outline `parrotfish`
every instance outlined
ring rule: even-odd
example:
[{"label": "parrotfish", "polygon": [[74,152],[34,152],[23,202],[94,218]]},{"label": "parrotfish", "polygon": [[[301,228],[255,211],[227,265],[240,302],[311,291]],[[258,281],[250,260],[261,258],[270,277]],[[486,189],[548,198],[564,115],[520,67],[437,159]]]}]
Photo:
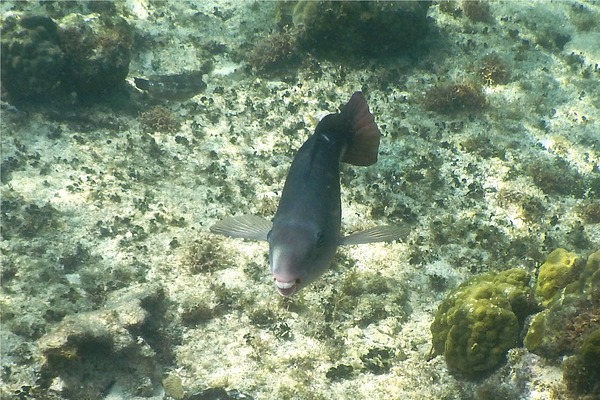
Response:
[{"label": "parrotfish", "polygon": [[314,133],[299,149],[289,169],[277,210],[272,222],[258,216],[248,215],[229,217],[218,222],[210,228],[211,232],[231,237],[269,242],[270,267],[277,290],[282,296],[290,296],[317,279],[330,267],[338,246],[362,244],[400,239],[408,234],[409,228],[390,225],[376,227],[341,237],[340,163],[343,162],[358,166],[368,166],[376,163],[381,134],[362,92],[355,92],[340,113],[329,114],[319,122]]},{"label": "parrotfish", "polygon": [[155,75],[148,77],[148,79],[134,77],[134,82],[137,88],[145,91],[152,96],[160,99],[167,100],[183,101],[189,99],[202,91],[207,87],[206,83],[202,80],[202,76],[205,71],[201,70],[178,74],[157,76]]}]

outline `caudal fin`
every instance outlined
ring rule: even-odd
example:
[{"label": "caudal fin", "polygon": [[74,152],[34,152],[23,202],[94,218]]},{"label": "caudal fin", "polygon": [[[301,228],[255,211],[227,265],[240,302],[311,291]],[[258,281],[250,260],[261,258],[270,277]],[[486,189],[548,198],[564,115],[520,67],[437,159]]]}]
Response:
[{"label": "caudal fin", "polygon": [[353,133],[352,141],[342,157],[341,161],[354,165],[361,166],[366,166],[371,165],[377,162],[378,150],[381,134],[362,92],[355,92],[349,101],[343,108],[342,115],[349,120]]}]

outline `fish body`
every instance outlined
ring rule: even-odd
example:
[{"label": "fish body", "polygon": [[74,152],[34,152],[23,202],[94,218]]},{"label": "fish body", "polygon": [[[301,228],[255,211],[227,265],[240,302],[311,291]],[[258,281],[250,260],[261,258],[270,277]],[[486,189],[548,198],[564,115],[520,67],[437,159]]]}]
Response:
[{"label": "fish body", "polygon": [[194,71],[180,74],[156,76],[151,76],[147,79],[134,77],[134,82],[137,88],[145,91],[152,96],[160,99],[167,100],[183,101],[191,98],[205,89],[207,85],[202,78],[204,71]]},{"label": "fish body", "polygon": [[391,226],[377,227],[345,237],[341,237],[340,162],[366,166],[376,162],[380,137],[381,135],[362,93],[356,92],[340,113],[326,115],[318,124],[314,134],[302,145],[294,159],[288,173],[279,204],[272,223],[257,216],[242,216],[226,218],[211,227],[212,232],[228,236],[259,240],[267,240],[269,244],[270,266],[277,290],[284,296],[290,296],[316,279],[328,269],[339,245],[367,243],[394,240],[406,235],[408,229]]}]

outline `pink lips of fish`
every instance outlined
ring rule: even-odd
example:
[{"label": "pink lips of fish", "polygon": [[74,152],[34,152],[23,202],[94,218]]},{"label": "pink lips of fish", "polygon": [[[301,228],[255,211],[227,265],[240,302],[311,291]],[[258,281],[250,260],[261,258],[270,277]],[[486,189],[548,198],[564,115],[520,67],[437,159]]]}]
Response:
[{"label": "pink lips of fish", "polygon": [[275,278],[275,285],[279,293],[284,296],[289,296],[293,295],[296,291],[297,289],[297,285],[296,281],[290,282],[283,282]]},{"label": "pink lips of fish", "polygon": [[272,273],[276,288],[281,295],[286,296],[291,296],[297,291],[299,283],[301,282],[301,278],[298,274],[292,273],[292,266],[294,262],[293,255],[292,256],[282,248],[274,248],[271,252],[270,258]]}]

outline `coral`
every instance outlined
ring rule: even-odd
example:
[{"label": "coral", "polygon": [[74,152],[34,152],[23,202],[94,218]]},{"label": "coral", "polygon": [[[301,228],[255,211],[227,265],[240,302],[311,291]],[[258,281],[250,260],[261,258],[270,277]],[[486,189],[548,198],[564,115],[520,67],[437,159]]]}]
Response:
[{"label": "coral", "polygon": [[359,55],[381,56],[387,53],[395,53],[399,50],[412,46],[425,36],[427,29],[426,17],[430,2],[377,2],[297,1],[295,2],[279,2],[277,8],[277,21],[280,26],[292,23],[296,27],[303,26],[302,34],[299,38],[300,45],[304,50],[326,57],[343,57]]},{"label": "coral", "polygon": [[7,91],[11,100],[41,102],[51,97],[56,92],[64,77],[65,57],[59,46],[56,22],[47,17],[26,15],[20,18],[14,17],[3,20],[1,35],[1,72],[2,88]]},{"label": "coral", "polygon": [[133,44],[133,32],[130,26],[123,18],[92,14],[87,15],[71,14],[60,20],[58,33],[60,46],[64,53],[67,61],[67,67],[66,72],[70,79],[70,83],[75,91],[81,96],[90,96],[100,93],[110,92],[123,83],[128,73],[131,56],[131,48]]},{"label": "coral", "polygon": [[472,112],[479,111],[486,107],[487,101],[480,85],[470,82],[464,83],[454,83],[435,87],[426,92],[424,100],[424,105],[426,109],[444,114],[456,114],[462,112]]},{"label": "coral", "polygon": [[69,315],[54,329],[42,337],[39,342],[44,359],[39,385],[43,388],[60,386],[60,394],[66,398],[101,399],[106,388],[115,384],[130,394],[146,397],[160,385],[160,375],[158,364],[165,357],[169,358],[168,351],[169,346],[162,342],[167,338],[158,332],[160,324],[165,322],[163,316],[165,307],[163,290],[157,284],[124,289],[111,293],[104,307],[96,311]]},{"label": "coral", "polygon": [[562,368],[565,381],[569,390],[579,395],[585,395],[600,396],[600,329],[597,329],[586,338],[577,354],[564,362]]},{"label": "coral", "polygon": [[431,328],[433,338],[432,356],[443,354],[450,371],[469,377],[476,377],[493,369],[501,363],[507,351],[518,344],[519,335],[526,316],[532,311],[531,291],[528,285],[530,278],[526,271],[516,268],[497,273],[483,274],[462,284],[448,295],[440,305]]},{"label": "coral", "polygon": [[2,85],[7,91],[11,100],[34,102],[41,102],[59,96],[65,96],[74,90],[80,97],[90,97],[100,93],[108,93],[113,91],[123,83],[128,73],[133,41],[133,31],[127,22],[121,17],[95,14],[71,14],[56,22],[49,17],[26,15],[8,18],[2,24],[2,52],[1,71]]},{"label": "coral", "polygon": [[[535,316],[531,321],[525,337],[525,344],[528,350],[542,356],[553,358],[573,353],[592,330],[600,328],[600,251],[589,256],[585,265],[581,262],[574,262],[573,267],[567,267],[575,255],[559,248],[560,252],[554,251],[549,257],[554,266],[545,270],[550,280],[560,284],[548,284],[549,293],[554,293],[548,302],[544,302],[547,308]],[[566,274],[558,273],[554,275],[553,271],[567,268],[571,271]]]},{"label": "coral", "polygon": [[536,298],[540,301],[543,306],[547,306],[571,280],[570,276],[572,269],[579,257],[577,254],[569,252],[567,250],[559,248],[549,254],[544,264],[540,267],[538,275],[536,290]]},{"label": "coral", "polygon": [[170,397],[176,400],[180,400],[184,399],[186,394],[182,384],[182,380],[178,375],[174,374],[169,374],[163,379],[162,384],[165,390],[166,396]]}]

